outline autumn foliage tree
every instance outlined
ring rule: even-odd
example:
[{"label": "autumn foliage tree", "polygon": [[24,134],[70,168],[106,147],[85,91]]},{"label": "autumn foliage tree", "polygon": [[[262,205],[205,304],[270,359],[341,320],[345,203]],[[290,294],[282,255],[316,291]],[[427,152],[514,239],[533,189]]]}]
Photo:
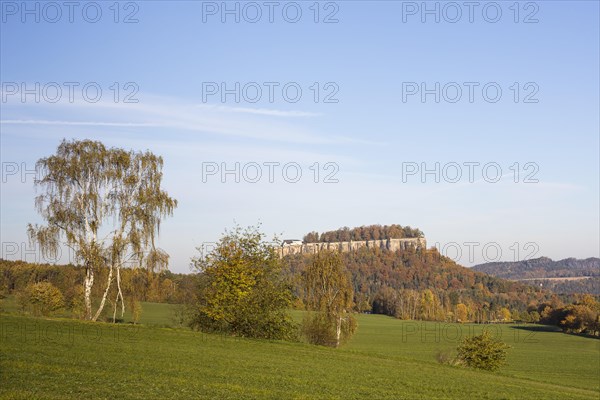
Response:
[{"label": "autumn foliage tree", "polygon": [[264,236],[256,227],[250,227],[244,230],[238,227],[223,236],[215,248],[208,254],[196,258],[192,261],[199,274],[199,294],[192,325],[203,331],[228,333],[240,336],[273,339],[288,339],[293,337],[295,329],[288,311],[291,305],[292,296],[290,287],[282,275],[281,260],[271,243],[264,240]]},{"label": "autumn foliage tree", "polygon": [[458,362],[472,368],[493,371],[499,369],[506,361],[507,351],[510,347],[501,341],[495,338],[485,329],[482,334],[465,338],[461,342],[457,349],[458,354],[457,357]]},{"label": "autumn foliage tree", "polygon": [[575,303],[558,310],[558,314],[563,314],[559,324],[565,332],[574,333],[585,333],[594,336],[600,336],[600,303],[595,300],[593,296],[587,294],[580,297]]},{"label": "autumn foliage tree", "polygon": [[311,312],[304,318],[302,330],[309,342],[333,347],[337,347],[348,340],[356,330],[357,324],[351,313],[353,305],[353,289],[348,272],[343,264],[339,253],[323,251],[316,254],[312,262],[303,273],[303,282],[305,289],[305,300],[306,308]]},{"label": "autumn foliage tree", "polygon": [[465,304],[461,303],[459,303],[456,307],[456,311],[455,313],[457,322],[466,322],[468,318],[468,309]]},{"label": "autumn foliage tree", "polygon": [[64,297],[60,290],[55,286],[49,282],[44,281],[28,285],[22,294],[20,299],[24,308],[31,308],[34,315],[39,315],[48,316],[64,307]]},{"label": "autumn foliage tree", "polygon": [[[85,315],[87,319],[96,320],[102,311],[112,287],[114,294],[114,317],[120,302],[123,315],[125,309],[120,272],[123,266],[143,267],[153,270],[167,267],[168,255],[155,247],[155,238],[159,231],[161,219],[172,214],[178,203],[161,189],[163,159],[149,152],[126,151],[118,148],[106,148],[101,142],[88,140],[63,141],[58,147],[56,154],[39,160],[36,165],[42,176],[35,181],[36,188],[43,192],[36,198],[36,206],[47,225],[28,225],[28,233],[31,241],[39,244],[45,256],[55,258],[63,239],[72,251],[77,261],[85,267],[84,293]],[[109,270],[98,310],[93,314],[91,294],[96,274],[102,267]]]}]

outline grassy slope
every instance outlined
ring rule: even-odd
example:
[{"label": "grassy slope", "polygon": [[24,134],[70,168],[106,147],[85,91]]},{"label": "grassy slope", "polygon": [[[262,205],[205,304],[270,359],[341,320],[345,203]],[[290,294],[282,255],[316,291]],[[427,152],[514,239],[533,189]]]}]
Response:
[{"label": "grassy slope", "polygon": [[511,346],[506,365],[496,374],[544,382],[600,391],[600,340],[564,334],[552,327],[527,324],[486,325],[424,322],[416,321],[399,321],[389,317],[378,315],[359,316],[359,331],[355,339],[344,349],[391,357],[398,357],[433,362],[438,351],[443,350],[451,351],[456,348],[459,336],[468,336],[481,333],[482,329],[488,329],[496,336]]},{"label": "grassy slope", "polygon": [[[299,399],[318,398],[360,399],[364,398],[491,399],[597,399],[599,395],[599,341],[552,332],[539,332],[525,340],[530,331],[501,326],[502,338],[512,346],[508,366],[499,373],[480,372],[437,364],[434,358],[437,349],[454,348],[456,341],[449,338],[460,328],[464,334],[481,326],[425,324],[401,321],[381,316],[359,315],[359,332],[350,344],[339,350],[323,348],[297,343],[274,342],[238,339],[165,328],[29,318],[5,314],[1,316],[0,357],[0,398],[28,399],[33,398],[204,398],[208,399],[291,398]],[[144,305],[145,318],[162,323],[168,320],[165,305]],[[420,330],[424,327],[429,335],[421,337]],[[516,341],[514,331],[520,334]],[[438,338],[434,335],[437,326]]]},{"label": "grassy slope", "polygon": [[[173,312],[177,305],[161,303],[142,302],[142,313],[139,322],[144,325],[166,327],[174,325]],[[12,314],[18,314],[18,308],[15,296],[11,295],[3,299],[0,303],[0,312],[4,312]],[[131,311],[127,307],[124,317],[124,322],[131,322],[132,320]],[[67,311],[63,311],[56,314],[57,317],[71,318],[73,316]],[[112,317],[112,309],[110,305],[105,306],[105,314]],[[117,313],[117,319],[120,315],[120,308]]]}]

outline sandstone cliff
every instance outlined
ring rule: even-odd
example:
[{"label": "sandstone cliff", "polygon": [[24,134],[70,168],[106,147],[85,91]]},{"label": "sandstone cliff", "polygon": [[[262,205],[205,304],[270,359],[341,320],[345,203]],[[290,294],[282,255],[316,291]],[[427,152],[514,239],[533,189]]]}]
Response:
[{"label": "sandstone cliff", "polygon": [[363,247],[386,249],[390,251],[403,250],[411,248],[418,250],[422,249],[426,249],[426,238],[403,238],[401,239],[388,239],[376,240],[322,243],[307,243],[296,245],[285,245],[280,248],[281,256],[293,254],[314,254],[322,250],[328,250],[346,252],[353,251]]}]

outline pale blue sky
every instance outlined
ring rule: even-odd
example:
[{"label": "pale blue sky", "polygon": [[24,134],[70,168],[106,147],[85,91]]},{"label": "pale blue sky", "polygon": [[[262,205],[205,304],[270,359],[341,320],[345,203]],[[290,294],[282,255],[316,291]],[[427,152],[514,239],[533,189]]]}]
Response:
[{"label": "pale blue sky", "polygon": [[[333,11],[338,23],[314,23],[314,2],[297,2],[303,14],[298,23],[288,23],[280,12],[286,4],[291,17],[295,11],[289,2],[277,2],[273,23],[268,23],[268,9],[262,5],[263,18],[256,24],[229,15],[224,24],[218,15],[202,15],[220,2],[138,2],[136,8],[123,1],[116,24],[113,2],[99,2],[103,14],[97,23],[87,23],[78,7],[70,24],[67,8],[56,23],[49,23],[55,12],[40,3],[40,22],[32,15],[22,15],[21,2],[1,2],[0,69],[3,93],[0,120],[3,171],[1,215],[2,257],[15,258],[10,242],[24,243],[26,223],[38,221],[33,202],[35,193],[31,176],[10,175],[14,165],[32,167],[37,159],[53,153],[62,138],[94,138],[113,146],[152,151],[165,157],[164,188],[181,202],[173,217],[165,221],[158,244],[172,255],[171,270],[185,273],[196,246],[217,240],[224,228],[261,222],[266,233],[299,238],[308,231],[377,223],[411,225],[424,231],[430,244],[449,248],[458,242],[464,254],[459,261],[465,265],[486,261],[481,251],[485,243],[498,243],[504,260],[515,259],[515,242],[523,259],[536,249],[535,256],[586,258],[599,255],[599,9],[597,1],[557,1],[519,2],[519,23],[514,23],[514,1],[496,2],[503,12],[498,23],[487,22],[481,12],[484,6],[494,18],[491,2],[479,2],[470,24],[466,6],[458,23],[434,22],[434,16],[406,15],[417,2],[320,2],[320,20]],[[295,162],[302,166],[303,178],[297,183],[287,183],[276,168],[275,182],[235,183],[231,175],[225,184],[213,175],[202,181],[202,163]],[[488,183],[475,168],[476,182],[437,183],[428,175],[426,184],[413,175],[403,183],[401,166],[405,163],[498,163],[505,177],[497,183]],[[258,103],[211,96],[203,102],[204,82],[259,83],[265,89]],[[463,87],[463,98],[454,104],[429,94],[424,104],[416,94],[403,102],[403,82],[426,83],[428,88],[456,81]],[[50,103],[51,89],[36,103],[33,95],[8,94],[14,83],[31,88],[58,81],[64,93],[57,103]],[[303,89],[301,100],[293,104],[283,99],[280,88],[291,81]],[[98,103],[85,102],[80,87],[94,81],[103,91]],[[495,104],[482,99],[481,86],[496,81],[503,95]],[[138,104],[123,103],[126,82],[136,83]],[[538,183],[522,183],[527,162],[536,163]],[[326,162],[336,163],[338,183],[323,183]],[[73,103],[69,102],[65,82],[79,82]],[[268,101],[265,82],[278,82],[273,103]],[[478,82],[473,103],[468,102],[466,82]],[[320,162],[320,182],[315,184],[309,166]],[[517,184],[509,168],[517,161],[522,171]],[[337,87],[336,103],[323,103],[322,98]],[[112,83],[120,82],[120,102],[114,103]],[[311,86],[319,82],[321,101],[315,103]],[[537,103],[523,103],[523,98],[535,88]],[[473,259],[469,261],[467,242],[478,242]],[[124,17],[133,12],[138,23],[124,24]],[[520,85],[519,103],[513,101],[515,81]],[[532,12],[538,23],[522,23]],[[492,249],[486,259],[496,259]]]}]

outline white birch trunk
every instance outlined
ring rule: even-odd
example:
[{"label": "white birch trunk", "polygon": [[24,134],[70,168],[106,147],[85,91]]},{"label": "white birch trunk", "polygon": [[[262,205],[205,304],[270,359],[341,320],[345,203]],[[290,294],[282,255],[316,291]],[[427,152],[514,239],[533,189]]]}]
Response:
[{"label": "white birch trunk", "polygon": [[92,267],[86,267],[86,276],[84,282],[84,296],[86,311],[86,319],[91,319],[92,315],[91,292],[93,284],[94,278],[94,273]]},{"label": "white birch trunk", "polygon": [[336,347],[339,347],[340,343],[341,335],[342,322],[342,318],[340,315],[337,319],[336,336]]},{"label": "white birch trunk", "polygon": [[92,320],[96,321],[100,315],[105,305],[105,304],[110,287],[112,282],[113,268],[111,267],[109,271],[106,288],[102,298],[101,302],[97,311],[95,315]]},{"label": "white birch trunk", "polygon": [[116,316],[118,303],[120,298],[121,304],[121,318],[123,318],[125,309],[124,300],[120,284],[120,266],[117,266],[117,294],[114,305],[113,320],[113,322],[116,321]]}]

